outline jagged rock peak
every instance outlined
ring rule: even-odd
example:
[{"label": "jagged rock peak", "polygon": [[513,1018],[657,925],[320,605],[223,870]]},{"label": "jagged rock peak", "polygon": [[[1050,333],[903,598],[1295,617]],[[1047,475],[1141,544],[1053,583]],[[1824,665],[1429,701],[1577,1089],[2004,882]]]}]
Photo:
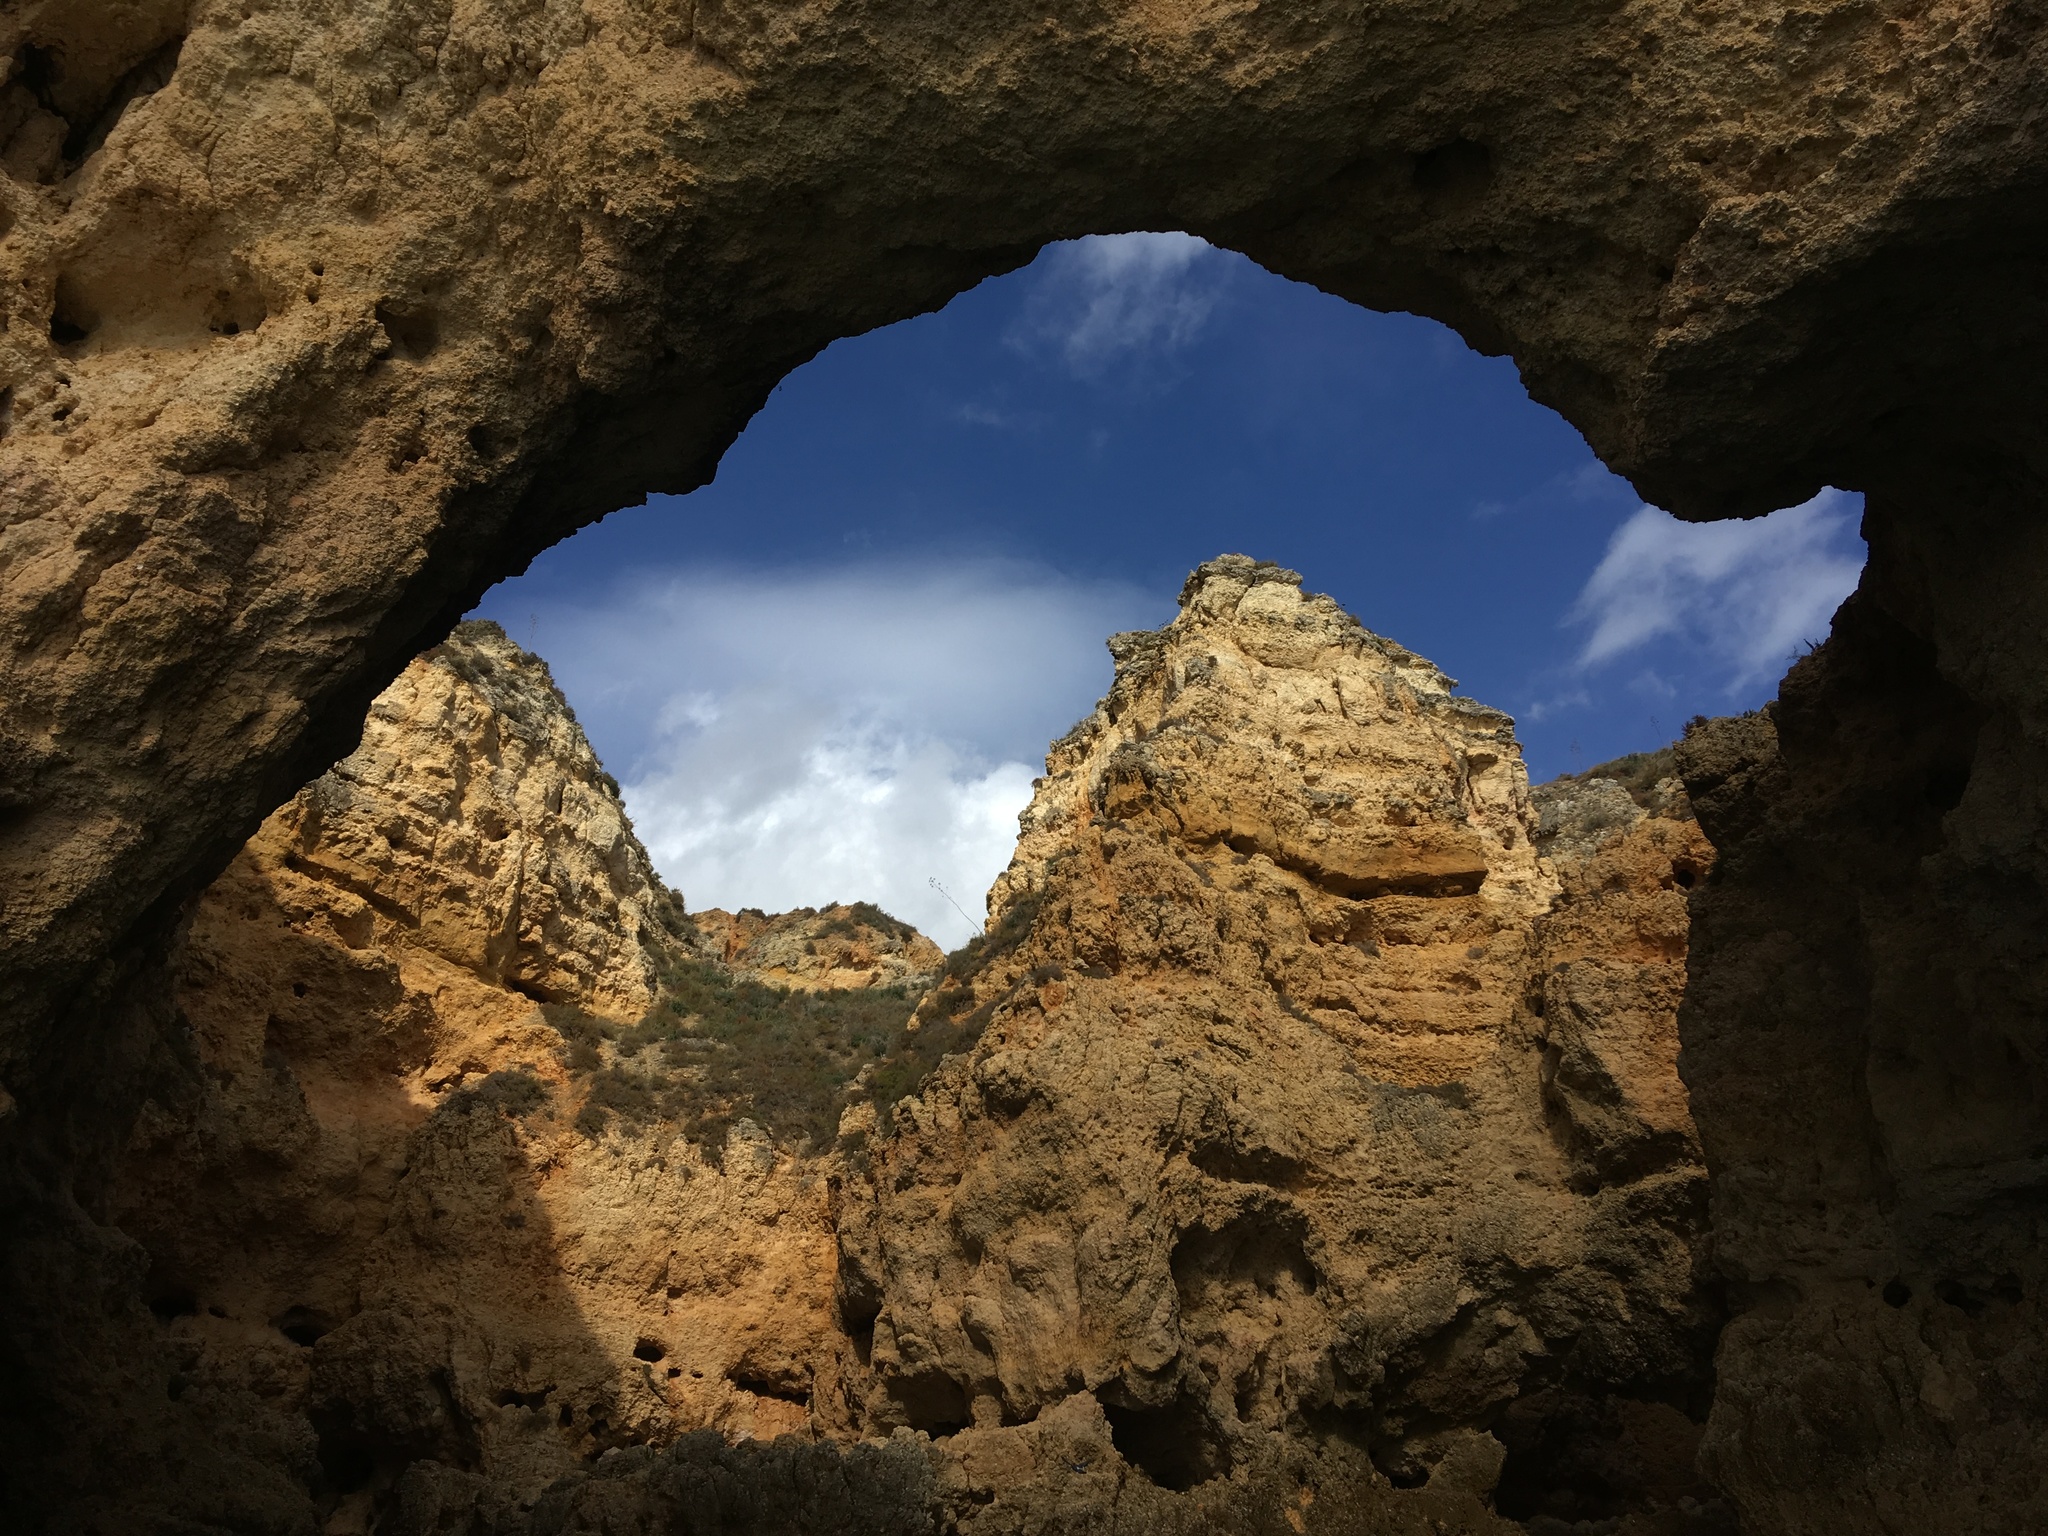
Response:
[{"label": "jagged rock peak", "polygon": [[1427,659],[1369,630],[1332,598],[1303,592],[1299,573],[1241,555],[1225,555],[1200,565],[1184,584],[1178,616],[1162,629],[1111,636],[1116,678],[1095,711],[1052,747],[1031,806],[1021,815],[1018,856],[990,893],[991,920],[1041,881],[1043,865],[1076,815],[1116,820],[1141,801],[1176,834],[1199,844],[1260,851],[1338,895],[1432,887],[1484,889],[1488,905],[1508,904],[1526,918],[1546,907],[1557,887],[1536,856],[1527,778],[1510,716],[1454,693],[1455,682]]},{"label": "jagged rock peak", "polygon": [[920,1003],[918,1019],[950,1052],[918,1093],[899,1102],[864,1183],[849,1186],[838,1228],[842,1314],[872,1328],[862,1413],[875,1428],[1031,1423],[1087,1388],[1123,1457],[1163,1488],[1204,1487],[1306,1432],[1361,1444],[1395,1481],[1486,1493],[1523,1510],[1606,1517],[1559,1468],[1597,1464],[1702,1498],[1689,1470],[1717,1317],[1701,1272],[1705,1175],[1675,1064],[1687,888],[1711,858],[1691,824],[1641,817],[1547,859],[1510,719],[1450,692],[1450,679],[1275,566],[1230,555],[1198,569],[1171,624],[1112,640],[1118,675],[1102,705],[1050,752],[1012,862],[992,894],[990,931]]},{"label": "jagged rock peak", "polygon": [[496,623],[470,620],[413,663],[371,706],[360,746],[273,817],[249,847],[254,858],[275,857],[356,896],[364,922],[407,930],[405,940],[541,1002],[576,1002],[606,1015],[636,1020],[654,1001],[660,949],[680,932],[680,902],[662,885],[619,800],[617,782],[602,767],[544,661],[516,645]]}]

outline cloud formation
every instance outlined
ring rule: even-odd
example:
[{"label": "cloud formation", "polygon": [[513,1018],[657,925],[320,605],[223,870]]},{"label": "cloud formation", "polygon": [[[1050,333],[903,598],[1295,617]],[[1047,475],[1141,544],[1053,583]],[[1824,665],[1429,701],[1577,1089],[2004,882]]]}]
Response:
[{"label": "cloud formation", "polygon": [[1091,379],[1131,355],[1172,353],[1186,347],[1197,337],[1222,295],[1228,268],[1220,252],[1201,239],[1184,233],[1138,232],[1085,238],[1049,247],[1036,264],[1041,271],[1009,339],[1027,352],[1049,347],[1074,374]]},{"label": "cloud formation", "polygon": [[1106,634],[1166,617],[1167,602],[1127,584],[1077,581],[1037,566],[999,560],[882,564],[793,572],[700,567],[642,575],[597,606],[543,610],[537,640],[603,757],[623,781],[627,807],[657,866],[693,908],[756,906],[772,911],[839,900],[870,899],[951,946],[967,938],[968,927],[928,882],[936,875],[972,913],[1010,854],[1045,744],[1089,710],[1110,679]]},{"label": "cloud formation", "polygon": [[1832,488],[1804,504],[1751,520],[1688,524],[1646,505],[1622,524],[1564,620],[1589,631],[1577,658],[1580,669],[1596,668],[1662,640],[1676,641],[1699,653],[1723,673],[1730,695],[1781,672],[1802,643],[1825,637],[1834,611],[1857,585],[1865,554],[1856,530],[1858,500]]}]

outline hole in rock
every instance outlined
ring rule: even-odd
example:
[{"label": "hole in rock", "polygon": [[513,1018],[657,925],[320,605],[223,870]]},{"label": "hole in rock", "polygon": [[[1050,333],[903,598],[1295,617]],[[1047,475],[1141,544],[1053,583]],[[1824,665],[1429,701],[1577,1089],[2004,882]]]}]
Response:
[{"label": "hole in rock", "polygon": [[940,1438],[967,1427],[971,1419],[966,1393],[952,1378],[939,1371],[926,1371],[914,1375],[894,1377],[886,1382],[886,1392],[902,1420],[912,1428]]},{"label": "hole in rock", "polygon": [[424,360],[436,349],[440,338],[439,316],[433,308],[422,304],[385,300],[374,306],[374,317],[390,338],[399,356],[412,361]]},{"label": "hole in rock", "polygon": [[632,1351],[634,1358],[646,1362],[652,1363],[661,1361],[667,1354],[666,1346],[656,1340],[642,1336],[635,1344]]},{"label": "hole in rock", "polygon": [[1733,1527],[1722,1524],[1718,1494],[1694,1469],[1704,1425],[1670,1402],[1557,1387],[1531,1392],[1507,1406],[1491,1429],[1508,1453],[1494,1495],[1495,1510],[1509,1519],[1531,1522],[1533,1529],[1604,1529],[1647,1501],[1671,1509],[1694,1509],[1699,1523],[1685,1527],[1718,1534]]},{"label": "hole in rock", "polygon": [[294,1306],[273,1320],[273,1326],[288,1339],[303,1348],[309,1348],[333,1328],[334,1322],[329,1316],[317,1310],[301,1306]]},{"label": "hole in rock", "polygon": [[1230,1471],[1229,1451],[1205,1413],[1192,1399],[1182,1396],[1161,1407],[1135,1407],[1105,1402],[1102,1407],[1110,1428],[1112,1442],[1121,1457],[1159,1487],[1182,1493]]},{"label": "hole in rock", "polygon": [[[734,1373],[730,1378],[734,1386],[757,1396],[803,1406],[809,1404],[811,1393],[806,1385],[782,1375],[769,1375],[759,1372],[742,1370]],[[953,1428],[965,1427],[967,1420],[964,1416],[956,1418],[949,1416],[939,1421]]]},{"label": "hole in rock", "polygon": [[[951,947],[973,938],[983,892],[1005,865],[1047,743],[1090,715],[1110,680],[1103,636],[1165,623],[1184,572],[1227,549],[1292,566],[1377,632],[1446,668],[1463,694],[1512,714],[1532,781],[1664,748],[1688,716],[1752,709],[1771,696],[1789,655],[1759,653],[1760,634],[1818,635],[1861,567],[1857,498],[1838,493],[1752,523],[1681,524],[1645,506],[1560,418],[1529,400],[1509,360],[1480,357],[1436,322],[1360,309],[1182,234],[1132,233],[1050,245],[1029,267],[983,283],[938,311],[837,343],[785,378],[699,491],[624,508],[542,555],[477,609],[549,661],[663,873],[695,909],[786,911],[858,894]],[[1416,861],[1318,872],[1334,895],[1469,900],[1485,871],[1416,833],[1457,812],[1449,803],[1402,810]],[[1446,212],[1488,194],[1496,151],[1464,136],[1414,156],[1414,194]],[[395,345],[421,355],[438,340],[423,301],[390,297],[377,310]],[[1199,666],[1176,683],[1192,705],[1214,680]],[[1254,860],[1274,851],[1235,831],[1223,843]],[[1354,816],[1336,795],[1317,814]]]},{"label": "hole in rock", "polygon": [[150,1289],[148,1301],[150,1311],[161,1322],[167,1323],[178,1318],[196,1315],[199,1309],[197,1297],[189,1287],[176,1284],[163,1284]]}]

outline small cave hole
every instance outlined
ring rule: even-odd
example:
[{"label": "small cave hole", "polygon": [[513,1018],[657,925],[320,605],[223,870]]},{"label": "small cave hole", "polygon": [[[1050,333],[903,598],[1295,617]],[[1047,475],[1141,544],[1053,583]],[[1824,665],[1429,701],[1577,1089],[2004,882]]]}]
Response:
[{"label": "small cave hole", "polygon": [[149,1309],[159,1322],[168,1323],[178,1318],[197,1315],[199,1308],[195,1293],[188,1287],[172,1284],[153,1288],[148,1299]]},{"label": "small cave hole", "polygon": [[508,1388],[500,1391],[496,1397],[497,1405],[505,1408],[538,1409],[543,1406],[548,1395],[548,1389],[544,1388],[533,1392],[522,1392]]},{"label": "small cave hole", "polygon": [[572,1405],[565,1403],[560,1407],[557,1419],[558,1424],[563,1427],[571,1427],[574,1423],[574,1411]]},{"label": "small cave hole", "polygon": [[293,982],[291,988],[294,998],[305,998],[308,994],[308,985],[303,982]]},{"label": "small cave hole", "polygon": [[649,1363],[658,1362],[665,1358],[667,1352],[665,1346],[657,1340],[643,1336],[636,1341],[632,1351],[634,1358]]},{"label": "small cave hole", "polygon": [[386,300],[375,305],[374,317],[390,338],[401,356],[414,361],[423,360],[435,350],[439,341],[439,317],[432,308]]},{"label": "small cave hole", "polygon": [[1895,1309],[1904,1307],[1911,1301],[1913,1293],[1910,1288],[1899,1279],[1895,1278],[1883,1286],[1882,1297],[1886,1304]]},{"label": "small cave hole", "polygon": [[[810,1403],[810,1390],[805,1386],[784,1380],[772,1379],[749,1371],[737,1371],[729,1377],[734,1387],[760,1397],[806,1406]],[[967,1420],[964,1410],[964,1393],[961,1399],[963,1413],[955,1427],[965,1427]]]},{"label": "small cave hole", "polygon": [[1974,1318],[1985,1310],[1985,1299],[1960,1281],[1949,1279],[1937,1283],[1935,1293],[1940,1300]]},{"label": "small cave hole", "polygon": [[888,1393],[911,1428],[923,1431],[937,1440],[965,1428],[971,1421],[967,1397],[960,1385],[942,1372],[929,1370],[911,1376],[895,1378],[888,1383]]},{"label": "small cave hole", "polygon": [[1200,1406],[1185,1396],[1159,1408],[1130,1407],[1105,1403],[1103,1411],[1108,1422],[1113,1445],[1125,1461],[1159,1487],[1181,1493],[1230,1472],[1229,1453]]},{"label": "small cave hole", "polygon": [[682,1374],[682,1368],[672,1366],[667,1368],[665,1374],[667,1379],[672,1380],[679,1379]]},{"label": "small cave hole", "polygon": [[303,1306],[294,1306],[273,1320],[272,1327],[300,1348],[310,1348],[333,1327],[333,1321],[324,1314]]},{"label": "small cave hole", "polygon": [[1693,889],[1697,881],[1697,874],[1692,868],[1684,866],[1674,866],[1673,875],[1674,883],[1681,889],[1688,890]]},{"label": "small cave hole", "polygon": [[1927,771],[1923,784],[1923,794],[1926,804],[1932,809],[1944,812],[1955,809],[1961,803],[1971,778],[1972,764],[1967,761],[1936,764]]},{"label": "small cave hole", "polygon": [[481,458],[487,460],[496,457],[496,447],[493,435],[486,425],[480,423],[470,426],[465,436],[473,451]]}]

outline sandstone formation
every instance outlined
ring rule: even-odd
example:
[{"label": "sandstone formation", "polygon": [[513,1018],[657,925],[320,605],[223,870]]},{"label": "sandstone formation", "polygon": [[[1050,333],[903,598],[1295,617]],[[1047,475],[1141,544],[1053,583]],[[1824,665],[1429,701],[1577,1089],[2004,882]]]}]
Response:
[{"label": "sandstone formation", "polygon": [[978,1020],[979,1040],[901,1104],[840,1227],[840,1303],[875,1371],[867,1418],[939,1432],[1029,1422],[1084,1389],[1102,1403],[1121,1453],[1163,1487],[1189,1489],[1249,1464],[1276,1438],[1358,1445],[1398,1484],[1502,1491],[1504,1512],[1551,1518],[1681,1518],[1677,1498],[1709,1499],[1689,1471],[1718,1322],[1705,1254],[1705,1178],[1675,1062],[1689,886],[1712,860],[1694,824],[1628,810],[1599,829],[1569,807],[1548,816],[1559,856],[1545,858],[1511,723],[1278,568],[1230,556],[1195,572],[1167,629],[1115,637],[1116,682],[1098,712],[1052,749],[1012,865],[991,896],[991,937],[967,974],[952,973],[919,1009],[923,1027]]},{"label": "sandstone formation", "polygon": [[[181,947],[142,1106],[103,1196],[105,1218],[138,1257],[147,1315],[71,1336],[140,1381],[121,1431],[61,1446],[18,1511],[53,1528],[535,1533],[647,1520],[710,1530],[1483,1532],[1622,1518],[1629,1533],[1721,1533],[1721,1509],[1691,1471],[1718,1313],[1702,1268],[1701,1167],[1675,1059],[1684,888],[1712,859],[1690,820],[1647,815],[1611,780],[1527,792],[1509,724],[1276,568],[1232,556],[1196,572],[1174,626],[1115,639],[1118,680],[1097,714],[1055,747],[983,942],[951,958],[871,906],[691,917],[660,883],[547,670],[489,625],[466,625],[376,701],[360,749],[275,814],[200,901]],[[832,1076],[839,1136],[779,1133],[775,1034],[733,1028],[779,998],[898,1010],[944,967],[914,1022]],[[792,1013],[814,1058],[837,1014]],[[742,1084],[767,1127],[718,1098]],[[77,1394],[104,1414],[111,1383]]]},{"label": "sandstone formation", "polygon": [[1687,1073],[1712,1167],[1716,1256],[1747,1305],[1724,1338],[1704,1463],[1760,1531],[2031,1532],[2048,1526],[2048,1358],[2044,1358],[2044,1079],[2041,1031],[2048,958],[2040,826],[2028,734],[1942,677],[1934,649],[1862,594],[1840,612],[1830,644],[1795,666],[1767,712],[1689,732],[1682,748],[1686,777],[1723,864],[1695,901],[1701,954],[1684,1003]]},{"label": "sandstone formation", "polygon": [[772,916],[750,908],[733,915],[714,908],[694,913],[691,921],[705,948],[724,964],[776,986],[814,990],[899,986],[921,990],[934,979],[945,957],[932,941],[865,902],[814,909],[802,908]]},{"label": "sandstone formation", "polygon": [[[1361,303],[1421,310],[1499,351],[1649,497],[1695,517],[1791,502],[1825,481],[1866,492],[1872,555],[1857,626],[1833,643],[1818,713],[1731,778],[1699,760],[1746,850],[1693,965],[1687,1060],[1757,1327],[1828,1306],[1828,1286],[1940,1271],[1922,1241],[1985,1257],[1935,1331],[1993,1371],[2027,1374],[2040,1338],[2028,1270],[1999,1267],[2031,1210],[2048,1074],[2037,996],[2048,728],[2048,550],[2040,533],[2042,29],[2028,4],[1387,8],[787,5],[767,10],[635,0],[320,5],[311,0],[18,0],[0,13],[0,1198],[7,1224],[0,1371],[36,1380],[38,1342],[127,1306],[130,1257],[98,1202],[108,1160],[126,1137],[162,1012],[164,948],[186,907],[273,809],[349,750],[367,703],[489,583],[580,523],[648,490],[695,485],[776,378],[835,337],[927,308],[1055,237],[1129,227],[1187,227]],[[2028,1401],[1833,1425],[1898,1355],[1866,1323],[1845,1321],[1805,1376],[1767,1350],[1735,1360],[1714,1452],[1761,1522],[1815,1531],[1987,1530],[2030,1518],[2012,1447],[2041,1416]],[[1969,748],[1928,787],[1893,774],[1933,715]],[[1908,1145],[1888,1138],[1891,1099],[1953,1103],[1955,1125]],[[1778,1413],[1839,1457],[1783,1459]],[[29,1392],[0,1409],[48,1433]]]},{"label": "sandstone formation", "polygon": [[[832,1371],[832,1239],[825,1182],[743,1120],[709,1157],[678,1135],[577,1117],[607,1077],[580,1072],[563,1024],[593,1018],[631,1026],[656,1006],[664,975],[702,943],[626,823],[616,792],[541,665],[489,625],[469,625],[406,672],[373,706],[361,748],[272,817],[200,903],[175,968],[177,1014],[107,1202],[109,1218],[148,1254],[147,1292],[173,1366],[174,1407],[228,1446],[301,1445],[259,1527],[369,1531],[413,1460],[444,1460],[518,1502],[615,1444],[665,1442],[697,1427],[762,1438],[807,1426],[810,1379]],[[176,1508],[200,1496],[155,1474],[104,1493],[111,1528],[138,1528],[154,1496]]]},{"label": "sandstone formation", "polygon": [[2025,253],[2040,226],[2040,42],[2029,11],[2004,4],[1705,11],[1662,4],[1572,11],[1116,6],[1060,14],[1012,3],[929,14],[880,4],[678,7],[665,0],[539,0],[517,6],[218,0],[20,0],[0,16],[0,296],[0,485],[5,487],[6,906],[0,1025],[23,1086],[55,1012],[118,946],[146,939],[296,787],[342,754],[368,700],[485,585],[581,523],[649,491],[693,487],[779,376],[834,338],[928,308],[1055,238],[1114,228],[1187,227],[1362,303],[1439,315],[1484,349],[1512,351],[1529,383],[1655,500],[1702,514],[1789,502],[1828,480],[1894,497],[1926,497],[1956,459],[1986,466],[1979,500],[2028,494],[2031,451],[1995,446],[2034,421],[2038,314]]}]

